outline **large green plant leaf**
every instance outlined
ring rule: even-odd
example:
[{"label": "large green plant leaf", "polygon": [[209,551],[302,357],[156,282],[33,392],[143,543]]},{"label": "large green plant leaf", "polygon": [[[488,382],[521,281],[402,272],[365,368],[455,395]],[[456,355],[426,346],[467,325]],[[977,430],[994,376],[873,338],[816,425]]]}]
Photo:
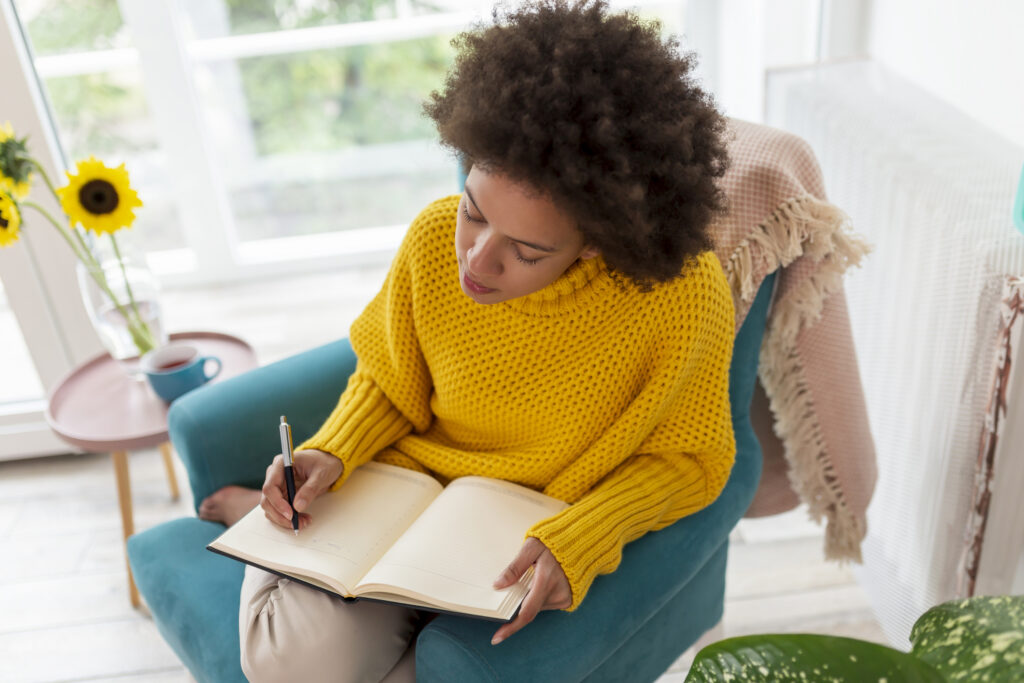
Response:
[{"label": "large green plant leaf", "polygon": [[967,600],[947,602],[932,608],[919,618],[912,630],[910,638],[915,656],[931,664],[951,681],[966,681],[1017,682],[1024,681],[1024,596],[974,597]]},{"label": "large green plant leaf", "polygon": [[731,638],[711,644],[699,652],[686,679],[686,683],[748,682],[771,683],[790,681],[800,682],[861,683],[868,681],[883,683],[945,683],[945,678],[931,665],[903,652],[877,644],[849,638],[803,634],[769,634]]}]

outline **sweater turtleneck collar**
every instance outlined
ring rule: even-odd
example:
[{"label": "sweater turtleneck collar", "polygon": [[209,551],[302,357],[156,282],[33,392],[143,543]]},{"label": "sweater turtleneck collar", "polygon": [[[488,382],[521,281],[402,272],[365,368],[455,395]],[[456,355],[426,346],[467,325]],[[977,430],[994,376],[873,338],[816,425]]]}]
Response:
[{"label": "sweater turtleneck collar", "polygon": [[602,256],[586,259],[578,259],[556,280],[542,289],[527,295],[503,302],[507,306],[523,314],[548,317],[568,313],[578,309],[615,285]]}]

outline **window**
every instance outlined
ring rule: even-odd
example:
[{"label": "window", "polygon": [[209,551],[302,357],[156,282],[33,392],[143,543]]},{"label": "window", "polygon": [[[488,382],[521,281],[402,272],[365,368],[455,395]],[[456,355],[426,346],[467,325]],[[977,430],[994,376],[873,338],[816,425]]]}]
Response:
[{"label": "window", "polygon": [[[450,0],[185,0],[177,3],[129,0],[13,0],[33,48],[36,68],[48,94],[66,161],[92,156],[127,165],[145,206],[126,238],[146,256],[166,284],[221,281],[255,274],[274,261],[278,272],[323,267],[342,257],[390,256],[410,219],[429,201],[457,190],[456,163],[438,143],[432,125],[420,112],[423,100],[440,85],[453,55],[449,38],[478,18],[488,16],[490,4]],[[681,33],[685,2],[650,3],[642,13],[662,19],[667,31]]]},{"label": "window", "polygon": [[450,37],[473,18],[466,8],[406,0],[316,0],[288,3],[265,0],[188,0],[177,4],[139,0],[14,0],[34,51],[34,62],[49,98],[66,160],[96,155],[109,163],[126,163],[145,206],[126,238],[147,255],[152,266],[170,283],[241,278],[271,261],[288,262],[297,270],[316,257],[377,252],[385,259],[401,238],[401,229],[428,201],[456,190],[455,162],[437,143],[433,128],[420,112],[422,100],[441,83],[451,58]]}]

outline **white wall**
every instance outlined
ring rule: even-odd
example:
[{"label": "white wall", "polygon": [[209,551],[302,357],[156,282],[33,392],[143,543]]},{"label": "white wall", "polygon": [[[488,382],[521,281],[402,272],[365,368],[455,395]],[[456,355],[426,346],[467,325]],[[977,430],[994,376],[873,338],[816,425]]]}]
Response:
[{"label": "white wall", "polygon": [[[763,122],[766,69],[814,64],[819,59],[839,59],[865,56],[869,0],[688,0],[686,7],[686,32],[684,46],[699,53],[700,61],[696,75],[715,96],[717,105],[729,116],[756,122]],[[824,35],[819,37],[819,23],[824,27]]]},{"label": "white wall", "polygon": [[[869,55],[902,76],[947,101],[1016,144],[1024,147],[1024,0],[688,0],[685,45],[702,57],[698,75],[715,94],[718,102],[728,115],[760,122],[765,69],[815,62],[819,55],[825,60]],[[819,47],[817,34],[819,18],[825,31]]]},{"label": "white wall", "polygon": [[896,72],[957,107],[1018,145],[1024,147],[1024,3],[1019,0],[876,0],[871,7],[869,50],[872,56]]}]

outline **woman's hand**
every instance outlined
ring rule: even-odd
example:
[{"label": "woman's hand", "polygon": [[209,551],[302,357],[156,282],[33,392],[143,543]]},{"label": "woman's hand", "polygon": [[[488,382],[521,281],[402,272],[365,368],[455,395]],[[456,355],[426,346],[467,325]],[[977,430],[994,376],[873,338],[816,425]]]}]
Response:
[{"label": "woman's hand", "polygon": [[531,537],[526,540],[517,556],[494,583],[495,590],[505,588],[517,582],[530,566],[535,566],[531,587],[525,598],[515,619],[499,628],[492,638],[492,645],[496,645],[531,622],[541,610],[562,609],[569,607],[572,600],[570,584],[561,566],[547,547],[536,538]]},{"label": "woman's hand", "polygon": [[[344,465],[340,459],[326,452],[315,450],[298,450],[293,453],[293,471],[296,487],[295,510],[299,512],[299,529],[305,528],[311,522],[311,517],[304,511],[314,499],[326,491],[343,473]],[[260,504],[268,520],[281,527],[291,529],[292,509],[287,500],[283,456],[278,454],[267,469],[265,482],[262,488]]]}]

